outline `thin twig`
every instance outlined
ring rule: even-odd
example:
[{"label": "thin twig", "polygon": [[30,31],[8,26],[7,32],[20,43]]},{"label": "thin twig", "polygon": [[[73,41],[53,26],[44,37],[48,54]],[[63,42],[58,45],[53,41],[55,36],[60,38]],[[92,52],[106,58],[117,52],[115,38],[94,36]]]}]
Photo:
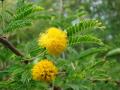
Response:
[{"label": "thin twig", "polygon": [[63,14],[63,0],[59,0],[60,7],[59,10],[60,16],[64,15]]},{"label": "thin twig", "polygon": [[74,71],[76,68],[73,62],[71,62],[71,65]]},{"label": "thin twig", "polygon": [[4,16],[3,18],[4,14],[4,0],[1,0],[2,4],[2,29],[4,30],[5,25],[3,24],[5,24],[4,21]]}]

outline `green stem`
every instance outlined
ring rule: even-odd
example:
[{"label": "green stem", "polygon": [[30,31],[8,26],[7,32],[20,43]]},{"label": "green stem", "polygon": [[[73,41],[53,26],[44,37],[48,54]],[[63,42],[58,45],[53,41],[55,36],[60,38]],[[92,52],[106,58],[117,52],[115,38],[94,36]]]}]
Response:
[{"label": "green stem", "polygon": [[4,0],[2,0],[2,29],[3,31],[5,26],[4,23],[5,25],[4,20]]},{"label": "green stem", "polygon": [[60,10],[59,13],[60,11],[60,16],[64,15],[63,14],[63,0],[61,0],[59,1],[60,5]]}]

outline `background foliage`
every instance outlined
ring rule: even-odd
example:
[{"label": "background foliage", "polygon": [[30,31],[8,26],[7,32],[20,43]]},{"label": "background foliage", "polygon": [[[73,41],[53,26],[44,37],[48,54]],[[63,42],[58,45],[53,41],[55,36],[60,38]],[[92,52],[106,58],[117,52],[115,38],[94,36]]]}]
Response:
[{"label": "background foliage", "polygon": [[[22,54],[17,55],[10,50],[7,46],[0,42],[0,90],[54,90],[60,90],[58,89],[67,90],[120,90],[120,60],[119,56],[120,54],[120,50],[119,46],[120,44],[119,37],[120,37],[119,33],[120,21],[119,22],[120,14],[120,1],[118,0],[110,1],[112,0],[45,0],[4,0],[2,4],[2,0],[1,0],[0,5],[0,38],[4,36],[6,41],[7,40],[12,43]],[[66,31],[69,39],[69,44],[64,53],[59,57],[55,57],[48,54],[44,53],[45,52],[44,48],[38,46],[37,41],[39,34],[45,30],[50,27],[56,27]],[[40,60],[46,57],[52,60],[53,60],[58,68],[61,74],[57,76],[56,80],[52,82],[53,85],[51,86],[47,83],[39,81],[32,80],[31,71],[32,66]]]}]

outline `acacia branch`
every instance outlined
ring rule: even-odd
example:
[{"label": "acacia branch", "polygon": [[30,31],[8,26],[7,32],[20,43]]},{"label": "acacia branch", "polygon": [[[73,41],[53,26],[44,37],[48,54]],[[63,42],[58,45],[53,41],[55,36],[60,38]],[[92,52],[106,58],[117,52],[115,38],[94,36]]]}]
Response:
[{"label": "acacia branch", "polygon": [[24,57],[22,56],[24,56],[14,45],[10,42],[9,42],[7,38],[3,37],[0,36],[0,43],[2,43],[5,47],[9,48],[12,52],[18,56]]}]

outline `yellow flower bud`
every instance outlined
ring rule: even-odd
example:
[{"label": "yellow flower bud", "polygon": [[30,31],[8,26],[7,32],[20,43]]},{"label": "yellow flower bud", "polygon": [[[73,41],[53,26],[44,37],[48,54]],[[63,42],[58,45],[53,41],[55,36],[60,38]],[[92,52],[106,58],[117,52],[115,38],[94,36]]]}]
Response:
[{"label": "yellow flower bud", "polygon": [[58,71],[55,65],[50,61],[46,59],[42,60],[36,64],[34,66],[32,69],[32,76],[34,80],[40,80],[48,82],[54,80],[56,75],[58,72]]},{"label": "yellow flower bud", "polygon": [[45,33],[41,34],[38,40],[38,44],[41,46],[45,47],[48,51],[50,54],[54,55],[58,55],[62,53],[65,49],[67,46],[67,40],[68,42],[67,37],[67,33],[57,28],[52,27],[54,28],[49,28]]}]

